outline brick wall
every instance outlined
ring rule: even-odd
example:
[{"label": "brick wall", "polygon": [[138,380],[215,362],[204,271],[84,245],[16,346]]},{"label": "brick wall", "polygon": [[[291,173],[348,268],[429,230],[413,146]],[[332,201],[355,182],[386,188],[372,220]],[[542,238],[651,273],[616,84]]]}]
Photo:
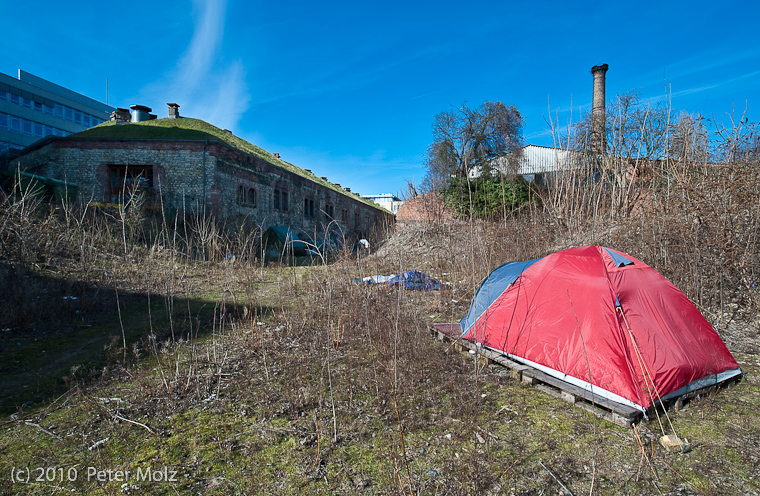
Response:
[{"label": "brick wall", "polygon": [[407,224],[422,223],[447,223],[451,222],[455,219],[447,209],[442,199],[440,193],[430,192],[405,201],[396,216],[396,229],[401,231]]},{"label": "brick wall", "polygon": [[18,159],[22,170],[71,182],[78,186],[81,200],[111,203],[112,199],[109,181],[114,169],[138,170],[147,167],[152,173],[152,193],[154,200],[160,193],[165,208],[186,208],[202,212],[204,198],[207,212],[238,223],[246,222],[266,229],[269,225],[287,225],[310,236],[323,237],[326,225],[348,236],[365,236],[374,228],[393,222],[393,216],[358,199],[356,195],[344,191],[340,192],[217,141],[66,139],[49,140]]},{"label": "brick wall", "polygon": [[[217,159],[213,184],[219,188],[219,201],[215,206],[217,214],[226,218],[246,219],[250,222],[266,227],[270,225],[287,225],[312,237],[323,237],[326,226],[348,235],[367,235],[371,229],[386,222],[393,223],[393,216],[365,203],[349,192],[339,192],[260,159],[216,143],[207,150]],[[239,201],[241,188],[246,195],[252,188],[255,192],[256,204]],[[360,222],[354,222],[358,213]]]}]

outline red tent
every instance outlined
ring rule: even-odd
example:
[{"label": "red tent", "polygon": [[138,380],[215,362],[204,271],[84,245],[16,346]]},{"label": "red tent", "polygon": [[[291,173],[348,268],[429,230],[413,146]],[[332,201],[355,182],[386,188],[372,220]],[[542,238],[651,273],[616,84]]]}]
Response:
[{"label": "red tent", "polygon": [[716,332],[688,298],[661,274],[639,260],[608,248],[591,246],[567,249],[536,260],[507,263],[494,270],[479,287],[468,313],[460,323],[464,337],[505,353],[513,359],[617,402],[645,409],[657,402],[724,381],[741,373],[738,365]]}]

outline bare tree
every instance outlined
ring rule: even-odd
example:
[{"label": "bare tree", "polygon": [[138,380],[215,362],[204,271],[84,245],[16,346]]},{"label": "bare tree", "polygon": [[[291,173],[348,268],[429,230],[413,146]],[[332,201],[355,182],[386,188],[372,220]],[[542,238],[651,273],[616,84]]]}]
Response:
[{"label": "bare tree", "polygon": [[635,159],[660,160],[666,149],[668,125],[670,121],[670,110],[660,103],[654,104],[642,104],[637,93],[633,91],[617,97],[611,104],[607,116],[609,155]]},{"label": "bare tree", "polygon": [[464,104],[458,109],[442,112],[436,115],[433,126],[433,141],[428,150],[426,179],[430,184],[445,185],[451,177],[466,178],[474,168],[485,174],[493,168],[495,159],[518,150],[522,143],[522,132],[523,120],[518,110],[513,106],[507,106],[500,102],[492,102],[488,101],[473,110]]},{"label": "bare tree", "polygon": [[746,108],[741,116],[737,119],[734,113],[727,114],[731,124],[727,126],[722,122],[718,122],[713,118],[716,138],[715,159],[720,162],[726,164],[731,164],[743,161],[756,161],[760,144],[760,139],[758,136],[758,122],[750,122],[746,115]]},{"label": "bare tree", "polygon": [[[605,151],[606,155],[635,159],[659,160],[663,157],[667,149],[668,127],[672,121],[671,110],[662,103],[642,103],[636,91],[632,91],[619,95],[607,105],[605,130],[607,147]],[[591,147],[591,137],[592,115],[589,111],[575,127],[575,149],[579,151],[589,151]]]},{"label": "bare tree", "polygon": [[600,195],[594,202],[596,206],[594,212],[598,211],[598,207],[607,207],[612,215],[627,215],[641,196],[642,178],[650,177],[653,164],[662,160],[668,150],[668,139],[671,120],[671,109],[662,103],[642,103],[636,91],[632,91],[616,97],[607,107],[605,130],[607,147],[603,156],[593,153],[583,153],[591,151],[591,113],[587,114],[576,127],[575,132],[576,140],[574,148],[580,152],[576,160],[580,162],[578,169],[586,173],[587,180],[592,180],[596,184],[604,187],[598,190]]},{"label": "bare tree", "polygon": [[704,122],[704,118],[698,114],[690,114],[682,112],[671,128],[668,155],[671,161],[678,163],[691,163],[698,164],[708,162],[711,158],[711,148],[709,132]]}]

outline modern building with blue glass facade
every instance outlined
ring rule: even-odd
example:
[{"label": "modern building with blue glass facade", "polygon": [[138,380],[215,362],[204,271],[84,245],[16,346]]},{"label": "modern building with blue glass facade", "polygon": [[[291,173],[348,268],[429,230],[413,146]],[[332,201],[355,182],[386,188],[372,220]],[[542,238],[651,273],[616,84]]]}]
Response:
[{"label": "modern building with blue glass facade", "polygon": [[15,150],[20,150],[46,136],[64,136],[84,130],[108,120],[114,108],[95,100],[18,69],[18,78],[0,73],[0,156]]}]

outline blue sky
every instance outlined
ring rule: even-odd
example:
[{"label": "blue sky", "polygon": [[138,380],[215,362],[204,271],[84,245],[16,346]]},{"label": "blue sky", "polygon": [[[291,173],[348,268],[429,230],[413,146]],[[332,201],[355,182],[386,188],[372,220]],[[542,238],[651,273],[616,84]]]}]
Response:
[{"label": "blue sky", "polygon": [[104,102],[108,79],[108,103],[113,106],[148,105],[162,118],[167,114],[165,102],[177,102],[183,116],[197,117],[229,130],[294,164],[363,194],[400,193],[408,181],[421,182],[434,115],[465,103],[475,107],[487,99],[517,106],[525,120],[525,142],[552,146],[551,118],[560,129],[590,109],[592,94],[591,66],[607,62],[607,98],[636,89],[646,102],[662,101],[670,94],[673,110],[700,114],[728,124],[731,111],[755,121],[760,105],[760,8],[755,2],[638,2],[635,7],[618,2],[396,2],[269,2],[234,0],[184,0],[112,2],[72,1],[5,2],[0,20],[0,72],[15,76],[18,68]]}]

